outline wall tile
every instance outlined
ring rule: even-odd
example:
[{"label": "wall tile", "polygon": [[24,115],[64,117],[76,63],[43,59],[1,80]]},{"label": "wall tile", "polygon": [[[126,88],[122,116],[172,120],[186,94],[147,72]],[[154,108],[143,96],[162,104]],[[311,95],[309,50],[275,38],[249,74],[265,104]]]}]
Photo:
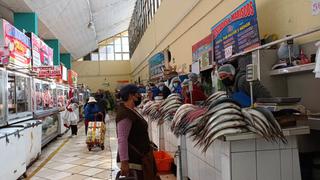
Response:
[{"label": "wall tile", "polygon": [[293,157],[292,149],[287,149],[285,150],[280,150],[281,154],[281,180],[293,180],[293,161],[292,157]]},{"label": "wall tile", "polygon": [[231,170],[230,157],[226,155],[223,154],[221,157],[221,171],[222,179],[225,180],[231,180]]},{"label": "wall tile", "polygon": [[278,143],[274,142],[269,142],[264,139],[260,138],[261,139],[256,139],[256,146],[258,151],[261,150],[275,150],[280,148],[280,145]]},{"label": "wall tile", "polygon": [[269,151],[258,151],[257,154],[257,176],[258,180],[281,180],[280,175],[280,151],[278,150],[271,150]]},{"label": "wall tile", "polygon": [[231,141],[230,143],[231,145],[231,152],[240,152],[251,151],[255,151],[256,147],[256,143],[255,139],[250,139],[248,140]]},{"label": "wall tile", "polygon": [[232,173],[232,179],[235,180],[256,180],[256,159],[255,152],[242,152],[238,153],[231,153],[232,165],[231,169]]},{"label": "wall tile", "polygon": [[297,148],[297,140],[296,136],[289,136],[287,137],[286,137],[288,142],[289,143],[285,144],[281,142],[280,144],[280,148],[282,149],[286,149]]},{"label": "wall tile", "polygon": [[292,150],[293,154],[293,180],[301,180],[301,172],[300,167],[299,156],[298,149],[294,149]]}]

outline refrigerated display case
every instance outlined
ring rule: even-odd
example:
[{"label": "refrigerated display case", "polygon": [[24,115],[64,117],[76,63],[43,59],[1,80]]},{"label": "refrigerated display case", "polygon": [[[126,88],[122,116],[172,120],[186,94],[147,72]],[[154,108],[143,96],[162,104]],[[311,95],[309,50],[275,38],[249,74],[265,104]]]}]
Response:
[{"label": "refrigerated display case", "polygon": [[0,176],[1,178],[10,179],[17,179],[21,176],[26,172],[26,142],[24,134],[24,128],[22,127],[18,127],[12,128],[6,128],[0,129],[0,160],[1,158],[0,165],[1,169],[0,172]]},{"label": "refrigerated display case", "polygon": [[8,120],[8,124],[13,124],[13,123],[32,118],[31,101],[31,78],[23,74],[15,72],[12,72],[8,71],[7,74],[7,82],[6,86],[7,92],[7,98]]},{"label": "refrigerated display case", "polygon": [[46,145],[48,143],[53,139],[58,136],[60,123],[58,119],[58,115],[60,110],[58,106],[58,101],[56,84],[54,82],[43,80],[38,79],[34,79],[33,84],[34,91],[35,97],[34,96],[35,101],[35,105],[34,119],[42,121],[42,146]]},{"label": "refrigerated display case", "polygon": [[5,114],[6,110],[5,105],[6,104],[5,101],[6,100],[5,95],[5,88],[4,83],[5,85],[5,79],[4,81],[5,77],[4,70],[2,69],[0,69],[0,127],[5,126],[7,123],[5,119]]},{"label": "refrigerated display case", "polygon": [[24,129],[24,135],[26,139],[26,147],[25,145],[26,152],[25,150],[26,156],[26,163],[27,167],[29,166],[40,156],[41,152],[42,131],[42,121],[38,120],[27,120],[29,121],[21,122],[13,125],[16,126],[22,126]]},{"label": "refrigerated display case", "polygon": [[67,130],[68,129],[64,126],[64,122],[63,118],[65,114],[65,107],[67,104],[68,91],[65,91],[67,87],[66,87],[62,85],[57,85],[56,92],[57,90],[57,96],[58,106],[61,111],[59,113],[59,131],[58,129],[59,135],[63,135]]},{"label": "refrigerated display case", "polygon": [[42,122],[42,147],[49,143],[49,142],[57,137],[59,133],[59,122],[58,113],[56,113],[54,114],[40,118],[39,120],[43,121]]}]

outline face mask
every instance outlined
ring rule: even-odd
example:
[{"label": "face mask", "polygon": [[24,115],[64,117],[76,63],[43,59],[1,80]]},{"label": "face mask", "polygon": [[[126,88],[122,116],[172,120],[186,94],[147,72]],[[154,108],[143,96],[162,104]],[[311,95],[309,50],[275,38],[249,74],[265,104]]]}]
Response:
[{"label": "face mask", "polygon": [[180,83],[173,83],[173,87],[177,88],[179,84]]},{"label": "face mask", "polygon": [[163,86],[159,86],[159,90],[162,91],[163,91],[164,86],[163,88]]},{"label": "face mask", "polygon": [[134,103],[136,107],[140,105],[142,100],[141,96],[140,95],[137,99],[139,100],[134,101]]},{"label": "face mask", "polygon": [[229,79],[230,78],[226,78],[222,80],[222,83],[226,86],[232,86],[234,83],[234,81]]}]

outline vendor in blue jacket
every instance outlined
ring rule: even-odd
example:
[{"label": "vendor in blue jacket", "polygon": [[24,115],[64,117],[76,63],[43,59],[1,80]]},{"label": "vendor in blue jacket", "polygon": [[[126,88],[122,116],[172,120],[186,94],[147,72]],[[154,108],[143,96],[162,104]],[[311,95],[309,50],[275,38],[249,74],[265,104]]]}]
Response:
[{"label": "vendor in blue jacket", "polygon": [[87,134],[88,127],[89,121],[104,121],[104,119],[94,119],[97,118],[98,113],[102,113],[102,112],[94,97],[89,97],[88,103],[85,107],[84,111],[85,115],[85,134]]},{"label": "vendor in blue jacket", "polygon": [[171,92],[173,93],[177,93],[181,95],[182,97],[182,92],[181,79],[180,81],[179,77],[174,77],[171,81],[171,85],[172,87]]},{"label": "vendor in blue jacket", "polygon": [[[240,107],[249,107],[251,104],[250,91],[250,87],[249,83],[246,79],[246,71],[244,70],[240,70],[236,71],[235,67],[230,64],[226,64],[219,67],[218,72],[219,79],[221,80],[224,85],[229,96],[236,101],[242,106]],[[262,85],[260,81],[259,82],[258,80],[253,82],[253,97],[254,101],[258,98],[267,98],[271,97],[271,95],[269,91]]]}]

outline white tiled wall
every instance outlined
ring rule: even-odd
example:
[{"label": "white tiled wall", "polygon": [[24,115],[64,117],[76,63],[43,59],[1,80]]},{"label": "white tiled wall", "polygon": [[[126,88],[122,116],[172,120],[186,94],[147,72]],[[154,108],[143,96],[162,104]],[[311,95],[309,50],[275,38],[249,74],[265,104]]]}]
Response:
[{"label": "white tiled wall", "polygon": [[255,152],[239,152],[237,153],[232,153],[231,162],[232,160],[232,179],[239,180],[255,180],[257,179],[256,174],[256,156]]}]

